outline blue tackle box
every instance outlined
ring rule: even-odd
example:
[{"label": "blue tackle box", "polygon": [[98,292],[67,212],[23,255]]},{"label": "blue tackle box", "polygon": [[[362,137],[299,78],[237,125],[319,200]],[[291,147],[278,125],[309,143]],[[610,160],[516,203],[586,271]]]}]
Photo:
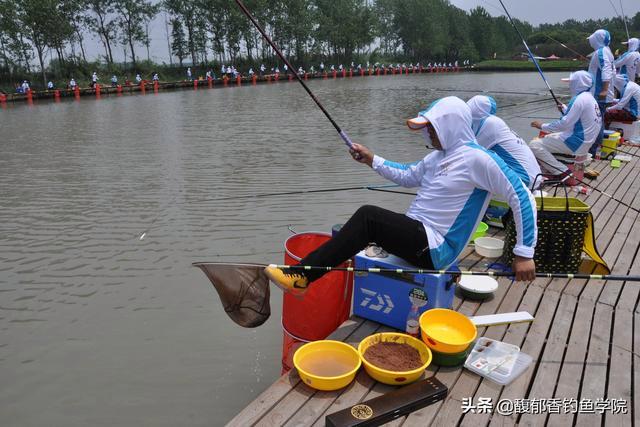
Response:
[{"label": "blue tackle box", "polygon": [[[409,297],[417,293],[426,297],[426,303],[417,309],[420,314],[427,310],[435,308],[451,308],[453,303],[455,288],[455,278],[450,275],[430,274],[393,273],[383,272],[378,273],[356,272],[354,281],[353,302],[353,314],[400,330],[405,332],[408,316],[413,304]],[[385,258],[373,258],[367,257],[362,250],[355,258],[355,268],[360,269],[376,268],[395,269],[419,269],[404,260],[390,254]],[[457,270],[455,263],[449,270]]]}]

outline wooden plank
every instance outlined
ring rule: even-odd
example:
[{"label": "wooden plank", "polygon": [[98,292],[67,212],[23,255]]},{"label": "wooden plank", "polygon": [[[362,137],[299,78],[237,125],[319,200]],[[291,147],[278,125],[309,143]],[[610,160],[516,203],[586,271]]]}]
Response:
[{"label": "wooden plank", "polygon": [[[609,341],[611,329],[611,324],[613,311],[612,307],[606,304],[596,304],[595,313],[584,374],[580,395],[580,399],[590,399],[595,402],[596,399],[605,397],[605,386],[607,378],[607,372],[609,349]],[[600,426],[602,421],[602,416],[598,414],[588,414],[582,413],[577,415],[577,423],[582,426]]]},{"label": "wooden plank", "polygon": [[[614,317],[614,329],[613,333],[608,378],[607,399],[624,399],[628,402],[631,402],[632,394],[632,386],[633,380],[630,374],[633,370],[632,363],[633,339],[633,312],[626,310],[615,310]],[[605,414],[605,425],[619,427],[632,425],[631,413],[614,413],[607,411]]]},{"label": "wooden plank", "polygon": [[[526,394],[529,384],[534,374],[546,338],[549,332],[550,326],[558,305],[560,294],[556,292],[552,292],[546,291],[543,295],[538,309],[535,316],[536,318],[526,336],[523,344],[521,350],[532,357],[536,361],[533,367],[530,368],[510,384],[503,388],[502,393],[499,397],[509,399],[524,398]],[[516,416],[505,417],[494,413],[491,419],[490,425],[511,425],[515,424]],[[514,333],[518,332],[518,325],[513,325]],[[509,332],[505,338],[508,339]],[[508,342],[515,342],[510,340]]]},{"label": "wooden plank", "polygon": [[[527,396],[528,399],[548,399],[552,397],[563,361],[566,344],[573,321],[576,308],[577,299],[573,296],[564,294],[561,298],[554,318],[549,336],[545,345],[543,354],[537,364],[537,370],[534,377],[532,386]],[[547,413],[537,414],[530,413],[521,417],[518,424],[526,426],[542,426],[546,423]]]},{"label": "wooden plank", "polygon": [[[581,299],[578,304],[574,321],[569,338],[567,348],[562,367],[554,395],[555,398],[578,398],[580,387],[588,345],[588,338],[590,334],[595,307],[595,299]],[[548,421],[549,425],[556,426],[563,426],[572,425],[574,418],[574,414],[550,414]]]},{"label": "wooden plank", "polygon": [[633,369],[633,381],[634,385],[633,390],[632,402],[629,402],[629,409],[636,420],[640,415],[640,314],[636,311],[634,314],[634,334]]},{"label": "wooden plank", "polygon": [[[286,374],[281,377],[273,384],[248,405],[226,425],[232,427],[243,427],[255,424],[266,412],[276,404],[290,391],[298,384],[299,378],[296,373],[292,373],[290,378],[290,374]],[[358,328],[365,320],[357,318],[347,320],[331,335],[332,339],[341,340],[345,339]]]}]

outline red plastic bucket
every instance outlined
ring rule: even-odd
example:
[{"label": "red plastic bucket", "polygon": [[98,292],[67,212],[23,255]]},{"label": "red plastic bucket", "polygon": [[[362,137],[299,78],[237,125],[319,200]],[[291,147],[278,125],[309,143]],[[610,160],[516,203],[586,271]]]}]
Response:
[{"label": "red plastic bucket", "polygon": [[294,367],[293,360],[293,356],[296,350],[306,343],[310,342],[294,335],[287,331],[283,324],[283,337],[282,360],[282,366],[281,375],[283,375],[289,371]]},{"label": "red plastic bucket", "polygon": [[[332,271],[312,283],[301,299],[287,293],[284,294],[282,322],[284,328],[292,334],[306,340],[317,340],[324,339],[342,324],[350,316],[353,285],[353,273],[342,271]],[[285,264],[290,265],[296,264],[304,257],[330,239],[330,234],[317,232],[304,232],[289,237],[285,242]],[[350,261],[341,265],[342,268],[350,265]]]}]

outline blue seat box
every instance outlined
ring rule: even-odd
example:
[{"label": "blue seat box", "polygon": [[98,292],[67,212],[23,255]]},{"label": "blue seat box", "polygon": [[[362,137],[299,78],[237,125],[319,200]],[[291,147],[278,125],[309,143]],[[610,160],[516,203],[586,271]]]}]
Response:
[{"label": "blue seat box", "polygon": [[[433,308],[451,308],[453,303],[455,288],[455,281],[451,275],[425,274],[370,273],[357,272],[355,276],[353,298],[353,314],[404,331],[406,327],[407,317],[412,307],[409,297],[414,287],[423,290],[427,297],[426,305],[418,309],[420,313]],[[367,257],[362,250],[355,258],[355,268],[360,269],[375,268],[398,269],[419,269],[400,258],[392,255],[385,258],[373,258]],[[458,270],[454,264],[449,270]]]}]

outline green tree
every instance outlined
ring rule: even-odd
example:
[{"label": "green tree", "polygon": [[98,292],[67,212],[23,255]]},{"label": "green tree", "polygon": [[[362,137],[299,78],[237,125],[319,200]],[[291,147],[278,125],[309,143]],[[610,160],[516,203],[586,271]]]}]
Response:
[{"label": "green tree", "polygon": [[148,37],[145,28],[147,23],[152,20],[159,10],[159,6],[153,4],[149,1],[141,0],[114,0],[114,7],[118,16],[117,22],[121,29],[121,39],[123,43],[127,44],[130,50],[133,66],[136,69],[137,64],[134,45],[136,41],[143,44],[147,44]]},{"label": "green tree", "polygon": [[89,29],[93,32],[97,34],[105,50],[105,59],[108,64],[112,64],[113,60],[112,45],[118,37],[118,25],[114,16],[115,9],[113,0],[88,0],[87,3],[89,13],[86,18]]},{"label": "green tree", "polygon": [[177,18],[171,18],[170,24],[172,29],[171,34],[171,38],[172,42],[171,44],[172,54],[178,58],[180,67],[182,67],[184,58],[187,56],[187,46],[184,29],[181,21]]}]

